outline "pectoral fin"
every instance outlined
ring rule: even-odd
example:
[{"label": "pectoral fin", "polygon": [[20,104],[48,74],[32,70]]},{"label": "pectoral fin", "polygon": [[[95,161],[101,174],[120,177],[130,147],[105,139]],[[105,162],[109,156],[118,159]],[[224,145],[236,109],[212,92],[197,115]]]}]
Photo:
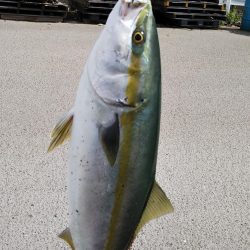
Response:
[{"label": "pectoral fin", "polygon": [[118,115],[116,114],[115,113],[115,118],[113,122],[108,126],[107,127],[101,126],[99,129],[99,134],[101,143],[104,151],[109,162],[111,166],[113,166],[116,160],[117,155],[119,148],[119,142],[120,132]]},{"label": "pectoral fin", "polygon": [[73,112],[72,110],[62,117],[56,125],[54,129],[52,130],[51,137],[52,138],[50,144],[48,148],[48,152],[50,152],[58,146],[62,144],[65,140],[69,138],[71,134],[71,129],[73,121]]},{"label": "pectoral fin", "polygon": [[76,250],[75,249],[72,238],[70,231],[70,230],[71,229],[67,228],[59,235],[58,236],[58,237],[66,241],[70,246],[72,250]]},{"label": "pectoral fin", "polygon": [[140,230],[145,224],[151,220],[172,212],[174,210],[172,205],[170,201],[167,197],[164,192],[156,182],[155,181],[148,201],[139,224],[136,229],[135,236],[137,235]]}]

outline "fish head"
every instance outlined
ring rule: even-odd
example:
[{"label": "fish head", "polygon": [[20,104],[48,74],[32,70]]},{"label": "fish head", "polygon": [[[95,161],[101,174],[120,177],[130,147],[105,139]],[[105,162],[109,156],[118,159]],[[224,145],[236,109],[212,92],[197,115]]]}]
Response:
[{"label": "fish head", "polygon": [[150,0],[119,0],[110,15],[108,19],[105,27],[93,49],[88,64],[88,71],[89,79],[98,97],[107,104],[123,108],[135,108],[140,106],[151,98],[152,94],[159,89],[156,82],[160,82],[160,59],[158,37]]}]

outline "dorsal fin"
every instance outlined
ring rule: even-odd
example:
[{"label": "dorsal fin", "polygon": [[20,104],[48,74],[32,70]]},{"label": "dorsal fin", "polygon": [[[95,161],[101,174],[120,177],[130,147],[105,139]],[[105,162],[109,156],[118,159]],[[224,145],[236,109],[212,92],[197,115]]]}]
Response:
[{"label": "dorsal fin", "polygon": [[71,110],[62,117],[58,122],[54,128],[51,133],[51,139],[52,137],[50,144],[48,148],[48,152],[50,152],[58,146],[62,144],[65,140],[69,138],[71,134],[71,129],[73,121],[73,111]]},{"label": "dorsal fin", "polygon": [[76,250],[75,249],[72,238],[71,233],[69,228],[67,228],[59,235],[58,236],[58,237],[66,241],[70,246],[72,250]]},{"label": "dorsal fin", "polygon": [[115,118],[113,122],[109,126],[105,127],[104,126],[100,126],[99,131],[100,140],[104,151],[109,162],[111,166],[113,166],[116,160],[117,155],[119,148],[120,130],[119,123],[119,119],[117,114],[115,114]]},{"label": "dorsal fin", "polygon": [[167,197],[164,192],[160,187],[155,180],[152,190],[148,201],[146,206],[139,224],[136,229],[135,236],[137,235],[143,226],[151,220],[159,217],[169,213],[173,212],[173,207],[170,201]]}]

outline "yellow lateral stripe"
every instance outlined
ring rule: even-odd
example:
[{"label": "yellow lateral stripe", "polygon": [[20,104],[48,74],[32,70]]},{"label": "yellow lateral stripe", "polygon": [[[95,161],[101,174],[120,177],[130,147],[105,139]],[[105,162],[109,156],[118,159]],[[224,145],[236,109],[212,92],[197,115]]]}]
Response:
[{"label": "yellow lateral stripe", "polygon": [[[129,167],[129,161],[131,150],[132,144],[131,146],[132,140],[132,132],[134,121],[136,113],[132,111],[121,115],[121,127],[123,131],[122,141],[120,143],[121,147],[120,150],[119,169],[119,173],[118,177],[116,190],[115,195],[115,201],[112,212],[110,225],[107,240],[106,238],[105,249],[107,250],[114,249],[113,245],[116,234],[117,227],[120,216],[123,200],[125,188],[127,184]],[[128,70],[129,79],[128,80],[128,86],[126,91],[126,95],[128,99],[128,105],[135,105],[137,101],[137,97],[139,85],[140,69],[140,56],[135,56],[132,52],[131,59],[131,64]]]},{"label": "yellow lateral stripe", "polygon": [[126,92],[126,96],[128,99],[128,104],[131,105],[135,106],[137,101],[137,97],[139,84],[140,66],[140,56],[135,56],[132,52],[131,58],[131,62],[132,62],[129,68],[128,69],[129,78],[128,82],[128,86]]},{"label": "yellow lateral stripe", "polygon": [[109,230],[109,234],[107,239],[105,249],[109,250],[114,248],[113,244],[116,233],[118,222],[120,215],[123,202],[123,196],[126,184],[128,179],[129,157],[131,149],[131,142],[133,122],[135,115],[134,111],[129,113],[124,113],[121,117],[121,127],[126,126],[124,130],[123,140],[121,146],[121,153],[120,157],[119,162],[120,167],[115,196],[115,201],[112,213],[111,221]]},{"label": "yellow lateral stripe", "polygon": [[[121,216],[124,194],[125,190],[128,180],[128,176],[130,164],[129,160],[130,158],[132,146],[132,133],[134,122],[137,113],[132,111],[127,113],[123,113],[121,116],[121,122],[120,122],[123,133],[120,144],[119,165],[119,172],[115,194],[115,200],[111,216],[111,219],[107,238],[105,244],[105,250],[115,249],[115,240],[118,223]],[[128,104],[135,107],[138,100],[138,96],[139,86],[141,71],[141,55],[138,55],[131,53],[131,63],[128,69],[128,85],[126,91],[126,95]],[[147,4],[145,8],[140,12],[139,17],[136,24],[136,28],[141,27],[145,21],[145,18],[147,18],[151,5]]]}]

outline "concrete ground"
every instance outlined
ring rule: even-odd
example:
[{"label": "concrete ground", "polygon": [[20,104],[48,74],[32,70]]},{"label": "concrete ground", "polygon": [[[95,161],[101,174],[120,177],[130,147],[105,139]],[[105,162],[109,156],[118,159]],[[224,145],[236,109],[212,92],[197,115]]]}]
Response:
[{"label": "concrete ground", "polygon": [[[157,180],[170,198],[175,208],[175,213],[148,223],[133,243],[133,250],[198,249],[224,250],[231,249],[250,249],[250,38],[249,33],[232,30],[196,30],[159,28],[162,62],[162,80],[163,92],[161,130],[157,171]],[[66,187],[67,157],[67,144],[50,154],[46,154],[50,131],[60,115],[71,108],[84,64],[93,44],[103,27],[80,24],[56,24],[4,21],[0,20],[0,80],[1,105],[0,214],[0,249],[7,250],[68,249],[65,243],[56,236],[68,225],[68,209]]]}]

